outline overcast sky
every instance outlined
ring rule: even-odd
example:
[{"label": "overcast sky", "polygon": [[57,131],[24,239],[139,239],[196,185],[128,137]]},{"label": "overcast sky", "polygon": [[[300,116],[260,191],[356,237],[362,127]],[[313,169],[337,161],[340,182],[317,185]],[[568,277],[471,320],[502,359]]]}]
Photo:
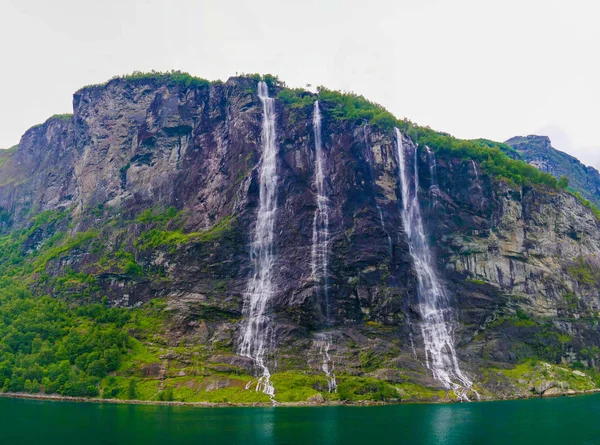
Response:
[{"label": "overcast sky", "polygon": [[0,0],[0,37],[1,45],[0,147],[13,146],[26,129],[56,113],[71,112],[72,93],[83,85],[102,82],[116,75],[134,71],[180,69],[211,80],[224,79],[237,73],[274,73],[291,86],[317,85],[357,92],[383,105],[397,115],[462,138],[483,137],[500,141],[516,135],[548,134],[557,148],[577,156],[585,163],[600,167],[600,3],[596,0],[387,0],[259,0],[252,2],[237,0],[101,0]]}]

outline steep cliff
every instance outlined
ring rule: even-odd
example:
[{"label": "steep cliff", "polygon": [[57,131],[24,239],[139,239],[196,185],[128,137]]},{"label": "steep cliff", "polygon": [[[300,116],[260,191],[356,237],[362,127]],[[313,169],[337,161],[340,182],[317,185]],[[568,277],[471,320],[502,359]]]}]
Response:
[{"label": "steep cliff", "polygon": [[[458,397],[433,378],[425,363],[415,266],[403,224],[397,141],[392,127],[400,126],[403,147],[417,154],[418,197],[434,266],[449,297],[451,324],[459,361],[482,397],[526,396],[559,387],[563,390],[595,388],[600,278],[600,222],[590,209],[530,169],[515,180],[520,164],[503,165],[499,150],[458,141],[456,150],[445,147],[433,132],[395,119],[362,99],[321,90],[319,94],[289,89],[272,77],[266,77],[271,97],[275,97],[277,164],[277,208],[273,245],[275,264],[269,309],[273,320],[268,357],[278,400],[303,400],[320,393],[326,398],[402,400]],[[127,319],[114,325],[132,338],[119,349],[122,363],[92,382],[105,396],[132,397],[126,382],[135,376],[147,390],[135,397],[156,398],[168,387],[185,400],[265,401],[263,395],[243,388],[256,372],[253,361],[238,354],[242,327],[244,298],[252,268],[250,252],[259,204],[263,107],[257,95],[257,76],[231,78],[227,82],[185,81],[167,75],[111,79],[106,85],[87,87],[75,93],[73,115],[53,118],[25,133],[17,149],[1,154],[0,199],[4,257],[0,264],[5,290],[9,283],[36,296],[48,295],[88,318],[78,326],[85,331],[89,323],[114,323],[87,313],[81,308],[101,306]],[[325,184],[328,191],[328,303],[311,268],[314,214],[317,209],[313,104],[320,99]],[[5,390],[23,390],[10,382],[23,378],[18,346],[4,349]],[[322,364],[334,364],[339,386],[337,395],[328,393]],[[90,360],[77,362],[82,353],[67,351],[73,369],[89,372]],[[37,361],[33,335],[24,339],[23,351]],[[64,340],[41,336],[56,357]],[[5,320],[4,332],[24,330]],[[324,356],[324,334],[330,358]],[[66,393],[63,385],[54,392]]]}]

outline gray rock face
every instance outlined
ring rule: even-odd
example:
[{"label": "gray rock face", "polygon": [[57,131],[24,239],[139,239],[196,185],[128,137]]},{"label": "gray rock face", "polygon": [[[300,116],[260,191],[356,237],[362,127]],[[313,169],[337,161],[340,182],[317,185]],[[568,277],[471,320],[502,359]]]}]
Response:
[{"label": "gray rock face", "polygon": [[558,150],[552,147],[549,137],[543,136],[530,135],[524,137],[516,136],[505,142],[515,149],[521,155],[522,159],[539,169],[550,174],[558,178],[565,174],[569,179],[569,185],[597,206],[600,206],[600,172],[593,167],[584,165],[576,158]]},{"label": "gray rock face", "polygon": [[[261,106],[253,79],[233,78],[226,82],[191,88],[152,80],[113,80],[105,86],[87,88],[74,93],[74,115],[70,120],[54,119],[28,131],[0,169],[0,206],[10,214],[13,229],[28,225],[31,210],[68,210],[72,224],[59,227],[73,234],[93,229],[100,234],[102,245],[82,249],[48,263],[48,274],[59,277],[67,268],[97,276],[101,292],[115,304],[136,305],[156,297],[168,297],[174,337],[189,336],[210,346],[215,362],[244,367],[252,365],[234,355],[245,287],[250,273],[249,249],[258,205],[258,165],[261,154]],[[410,332],[419,358],[423,359],[419,335],[409,322],[419,319],[416,307],[416,278],[402,225],[398,170],[394,135],[375,126],[335,119],[335,105],[324,102],[321,107],[329,206],[331,327],[325,320],[323,303],[316,295],[310,265],[313,215],[316,209],[312,107],[294,108],[276,100],[279,189],[275,247],[277,261],[272,306],[275,316],[275,341],[280,369],[306,367],[314,350],[310,332],[330,327],[336,340],[336,369],[353,374],[402,368],[404,374],[386,371],[395,380],[409,377],[435,387],[413,355]],[[431,157],[422,146],[419,152],[420,199],[440,275],[451,296],[455,315],[458,352],[470,373],[492,363],[516,361],[549,347],[556,360],[575,355],[583,346],[600,341],[597,323],[578,323],[578,319],[595,317],[600,309],[600,221],[567,192],[512,186],[489,177],[472,161],[443,157],[430,169]],[[144,273],[131,276],[116,267],[100,267],[102,256],[112,258],[120,249],[129,252]],[[181,213],[162,225],[139,217],[146,208],[165,209],[171,206]],[[153,230],[189,236],[182,241],[151,244],[143,236]],[[529,317],[547,317],[552,329],[533,323]],[[51,236],[50,229],[39,234],[40,240]],[[415,146],[405,135],[405,146]]]}]

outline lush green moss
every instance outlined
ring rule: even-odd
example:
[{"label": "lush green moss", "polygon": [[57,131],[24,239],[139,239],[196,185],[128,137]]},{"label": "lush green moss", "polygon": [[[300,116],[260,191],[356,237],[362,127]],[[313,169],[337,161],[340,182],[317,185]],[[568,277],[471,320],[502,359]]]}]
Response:
[{"label": "lush green moss", "polygon": [[158,211],[153,208],[147,209],[140,214],[136,219],[136,222],[142,223],[155,222],[159,222],[164,223],[172,220],[181,216],[182,212],[178,212],[173,206],[167,208],[164,212]]},{"label": "lush green moss", "polygon": [[595,374],[593,370],[588,370],[589,376],[576,373],[566,367],[538,361],[539,360],[527,360],[515,366],[513,369],[492,370],[492,372],[499,373],[512,381],[515,385],[523,387],[527,390],[530,389],[529,385],[538,386],[541,382],[550,380],[566,382],[569,388],[574,390],[583,391],[595,388],[594,378]]},{"label": "lush green moss", "polygon": [[389,401],[395,399],[399,399],[399,392],[391,385],[382,381],[370,378],[348,378],[340,377],[337,390],[340,400],[353,401],[363,400],[366,401]]},{"label": "lush green moss", "polygon": [[232,231],[233,227],[233,217],[229,215],[219,220],[209,229],[205,231],[184,233],[181,229],[169,230],[158,228],[154,228],[143,233],[135,243],[136,247],[142,250],[156,249],[166,247],[172,251],[178,246],[187,244],[193,242],[212,242],[222,238]]},{"label": "lush green moss", "polygon": [[64,235],[64,233],[59,232],[52,238],[50,240],[48,244],[51,245],[35,258],[32,264],[34,271],[39,272],[43,270],[48,262],[58,257],[62,254],[66,252],[74,249],[89,241],[97,236],[97,232],[91,229],[90,231],[77,233],[73,236],[68,237]]},{"label": "lush green moss", "polygon": [[[317,386],[327,388],[327,382],[324,376],[315,376],[294,372],[275,373],[272,378],[272,382],[276,389],[276,397],[279,402],[297,402],[304,401],[320,392],[313,387]],[[329,393],[323,395],[329,396]]]}]

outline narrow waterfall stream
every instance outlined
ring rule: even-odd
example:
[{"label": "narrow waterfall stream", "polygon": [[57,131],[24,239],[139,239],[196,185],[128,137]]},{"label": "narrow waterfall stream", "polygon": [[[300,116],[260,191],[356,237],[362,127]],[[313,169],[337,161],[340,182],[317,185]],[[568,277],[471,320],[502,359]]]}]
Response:
[{"label": "narrow waterfall stream", "polygon": [[329,294],[328,283],[328,255],[329,233],[328,198],[325,188],[324,169],[325,160],[322,147],[321,126],[321,117],[318,100],[314,102],[313,126],[315,145],[315,180],[317,208],[314,215],[313,224],[311,258],[311,266],[313,278],[317,283],[317,296],[321,298],[325,306],[325,313],[328,325],[330,321]]},{"label": "narrow waterfall stream", "polygon": [[331,347],[332,341],[331,335],[327,333],[320,333],[315,335],[317,339],[316,344],[319,350],[319,354],[321,357],[321,370],[325,373],[328,384],[328,392],[336,392],[337,388],[337,380],[334,372],[335,366],[334,362],[329,353]]},{"label": "narrow waterfall stream", "polygon": [[[311,267],[313,279],[316,283],[317,299],[324,303],[326,320],[328,325],[331,321],[330,312],[328,266],[329,252],[329,228],[328,199],[324,175],[325,161],[322,144],[320,104],[317,99],[314,104],[313,121],[313,127],[315,146],[315,182],[317,207],[313,219],[313,226],[311,256]],[[334,364],[329,353],[333,337],[329,334],[317,334],[317,345],[322,361],[322,369],[327,378],[329,392],[335,391],[338,386],[333,372]]]},{"label": "narrow waterfall stream", "polygon": [[256,391],[261,391],[270,396],[273,401],[275,390],[270,379],[271,375],[267,365],[265,355],[269,348],[270,339],[273,332],[272,319],[267,310],[274,292],[273,275],[273,270],[275,259],[273,248],[275,220],[277,208],[277,154],[275,120],[274,99],[269,97],[267,84],[261,80],[258,85],[258,94],[263,107],[262,142],[262,152],[259,176],[260,187],[259,192],[259,205],[254,238],[250,250],[250,257],[254,273],[248,284],[247,290],[244,298],[244,307],[243,312],[246,318],[241,344],[239,350],[240,355],[251,358],[254,362],[260,375],[256,386]]},{"label": "narrow waterfall stream", "polygon": [[[446,293],[436,274],[431,253],[424,230],[418,198],[418,155],[415,148],[411,153],[407,153],[404,148],[400,131],[395,129],[402,197],[402,219],[409,246],[410,254],[413,260],[418,282],[418,305],[421,318],[420,324],[424,345],[426,365],[432,373],[434,378],[441,382],[447,389],[452,390],[463,400],[467,400],[467,394],[472,388],[472,383],[460,370],[455,350],[452,329],[452,313]],[[413,161],[413,171],[411,172],[410,165]]]},{"label": "narrow waterfall stream", "polygon": [[436,162],[435,155],[431,149],[426,146],[426,150],[428,159],[430,175],[431,182],[430,183],[430,193],[432,196],[432,205],[437,198],[436,197],[439,191],[439,187],[436,181],[436,174],[437,166]]}]

